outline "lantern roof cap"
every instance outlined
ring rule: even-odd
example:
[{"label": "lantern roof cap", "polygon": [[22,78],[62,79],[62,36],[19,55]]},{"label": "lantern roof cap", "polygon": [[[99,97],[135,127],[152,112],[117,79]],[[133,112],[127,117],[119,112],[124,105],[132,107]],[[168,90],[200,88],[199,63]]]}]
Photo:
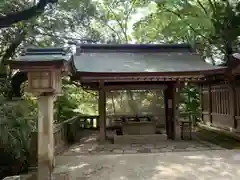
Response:
[{"label": "lantern roof cap", "polygon": [[27,48],[21,53],[19,59],[18,57],[18,61],[54,61],[63,60],[68,61],[71,59],[72,53],[70,48],[67,48],[57,47],[55,48]]},{"label": "lantern roof cap", "polygon": [[52,67],[61,68],[64,66],[68,66],[72,60],[73,58],[73,54],[70,47],[64,47],[46,48],[42,48],[28,47],[30,48],[25,48],[21,53],[19,57],[13,60],[9,60],[8,63],[12,69],[28,69],[34,67],[38,68],[42,66],[47,67]]}]

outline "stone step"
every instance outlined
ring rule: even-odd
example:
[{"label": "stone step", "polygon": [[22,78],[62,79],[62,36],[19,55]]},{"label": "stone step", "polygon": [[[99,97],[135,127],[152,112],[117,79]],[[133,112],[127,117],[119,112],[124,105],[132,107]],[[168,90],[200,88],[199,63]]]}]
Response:
[{"label": "stone step", "polygon": [[144,135],[114,135],[114,144],[141,144],[158,143],[159,141],[163,141],[167,140],[167,135],[165,134],[148,134]]}]

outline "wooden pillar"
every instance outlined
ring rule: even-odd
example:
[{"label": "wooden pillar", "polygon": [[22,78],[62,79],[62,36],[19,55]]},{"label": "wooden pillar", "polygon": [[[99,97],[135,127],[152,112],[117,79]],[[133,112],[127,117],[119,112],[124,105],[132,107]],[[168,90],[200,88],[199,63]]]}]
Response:
[{"label": "wooden pillar", "polygon": [[176,82],[174,92],[174,94],[175,108],[176,106],[175,111],[175,118],[179,118],[180,116],[179,108],[180,102],[181,89],[183,88],[184,84],[179,82]]},{"label": "wooden pillar", "polygon": [[40,180],[51,179],[55,161],[54,158],[54,133],[53,129],[54,105],[54,101],[55,97],[52,95],[49,95],[45,96],[39,96],[38,99],[39,112],[38,119],[38,180]]},{"label": "wooden pillar", "polygon": [[236,101],[236,89],[234,83],[234,82],[232,79],[231,82],[230,80],[228,84],[230,97],[229,99],[230,101],[230,110],[231,118],[233,122],[233,129],[237,129],[238,125],[238,123],[236,117],[237,108]]},{"label": "wooden pillar", "polygon": [[106,139],[106,94],[104,88],[104,82],[100,82],[99,89],[99,107],[98,105],[99,113],[99,120],[100,136],[100,141],[105,141]]},{"label": "wooden pillar", "polygon": [[209,83],[208,88],[208,97],[209,103],[208,101],[209,105],[208,104],[209,108],[209,111],[208,112],[210,124],[212,125],[212,96],[211,89],[212,91],[212,87]]},{"label": "wooden pillar", "polygon": [[169,129],[169,125],[170,127],[169,123],[168,118],[169,120],[168,115],[169,117],[168,102],[168,90],[167,92],[168,88],[168,86],[164,91],[164,101],[165,115],[165,126],[168,139],[169,139],[171,135],[170,136]]},{"label": "wooden pillar", "polygon": [[200,92],[199,96],[200,94],[200,110],[201,112],[200,117],[201,115],[201,120],[203,123],[203,114],[204,108],[203,110],[204,106],[203,108],[204,103],[203,96],[203,85],[201,85],[203,84],[199,85],[199,90],[200,88],[199,94]]},{"label": "wooden pillar", "polygon": [[173,84],[169,84],[167,88],[164,92],[165,111],[166,121],[166,126],[167,134],[169,139],[175,139],[175,103],[174,96],[175,88]]},{"label": "wooden pillar", "polygon": [[180,117],[179,107],[180,103],[180,93],[183,86],[183,84],[179,82],[176,82],[174,90],[174,99],[175,107],[174,111],[175,109],[174,116],[174,130],[173,128],[174,132],[175,138],[179,138],[178,137],[176,137],[180,135],[176,133],[178,124],[178,121]]}]

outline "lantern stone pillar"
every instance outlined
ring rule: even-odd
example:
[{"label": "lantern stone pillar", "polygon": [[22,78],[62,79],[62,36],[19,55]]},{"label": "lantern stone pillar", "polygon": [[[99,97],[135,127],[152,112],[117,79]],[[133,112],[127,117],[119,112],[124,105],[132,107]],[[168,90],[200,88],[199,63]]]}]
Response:
[{"label": "lantern stone pillar", "polygon": [[54,152],[54,128],[53,124],[54,110],[54,104],[55,96],[51,94],[43,94],[45,95],[40,95],[38,98],[38,106],[39,110],[38,119],[38,180],[47,179],[51,179],[54,166],[55,159]]}]

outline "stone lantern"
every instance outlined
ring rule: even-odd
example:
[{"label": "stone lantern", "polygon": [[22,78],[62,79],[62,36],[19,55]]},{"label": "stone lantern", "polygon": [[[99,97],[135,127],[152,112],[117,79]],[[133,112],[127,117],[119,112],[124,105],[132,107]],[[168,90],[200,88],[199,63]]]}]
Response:
[{"label": "stone lantern", "polygon": [[67,75],[70,71],[69,65],[72,58],[72,53],[71,55],[70,49],[58,48],[27,48],[23,53],[18,59],[9,61],[10,69],[17,69],[23,72],[27,72],[28,76],[28,86],[27,90],[37,96],[38,100],[39,115],[38,116],[38,179],[43,179],[51,177],[54,166],[54,131],[53,133],[54,101],[56,96],[61,93],[61,82],[62,76]]}]

